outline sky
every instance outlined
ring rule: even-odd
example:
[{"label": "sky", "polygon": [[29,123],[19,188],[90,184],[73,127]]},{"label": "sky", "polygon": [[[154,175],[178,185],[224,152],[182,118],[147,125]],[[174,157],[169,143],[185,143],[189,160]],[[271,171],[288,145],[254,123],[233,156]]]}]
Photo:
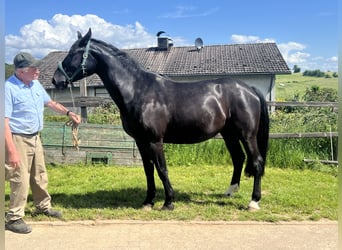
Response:
[{"label": "sky", "polygon": [[270,0],[241,0],[237,1],[227,0],[215,0],[205,1],[191,0],[160,1],[153,0],[149,1],[131,0],[120,1],[100,0],[91,1],[71,0],[35,0],[27,3],[20,0],[5,0],[5,62],[11,64],[15,55],[20,51],[28,51],[37,58],[42,58],[52,51],[67,51],[76,39],[78,30],[84,35],[91,27],[94,38],[110,43],[120,49],[153,47],[157,45],[156,34],[161,31],[172,39],[175,46],[193,46],[195,40],[199,37],[203,40],[204,46],[212,45],[246,43],[275,42],[291,70],[295,64],[300,67],[302,71],[307,70],[337,71],[338,65],[338,0],[284,0],[280,1]]}]

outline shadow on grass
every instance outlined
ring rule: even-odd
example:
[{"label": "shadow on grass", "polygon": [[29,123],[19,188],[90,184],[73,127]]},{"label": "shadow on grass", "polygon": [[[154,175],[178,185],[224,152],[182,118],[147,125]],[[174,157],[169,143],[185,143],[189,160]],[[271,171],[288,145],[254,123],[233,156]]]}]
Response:
[{"label": "shadow on grass", "polygon": [[[82,194],[67,194],[59,193],[51,194],[52,198],[54,204],[67,208],[72,208],[76,209],[83,208],[107,208],[109,207],[114,209],[119,208],[132,208],[137,209],[141,208],[146,195],[146,190],[139,188],[124,188],[126,189],[110,190],[99,190],[95,192],[90,192]],[[156,197],[153,202],[164,202],[164,190],[158,188],[156,192]],[[176,193],[177,199],[184,201],[190,201],[190,197],[186,194]]]},{"label": "shadow on grass", "polygon": [[[87,208],[91,209],[106,208],[111,208],[115,209],[124,208],[129,208],[140,209],[146,194],[146,190],[141,188],[124,188],[126,189],[110,190],[99,190],[95,192],[69,194],[61,193],[51,193],[53,204],[66,208],[78,209]],[[247,209],[240,204],[241,200],[238,198],[228,198],[221,194],[211,194],[205,195],[201,193],[188,192],[190,193],[175,191],[175,198],[174,203],[193,204],[200,206],[212,205],[234,207],[239,210],[244,210]],[[164,199],[164,189],[157,189],[154,201],[163,203]],[[27,201],[32,201],[32,195],[30,194]],[[5,200],[9,201],[9,195],[5,195]]]},{"label": "shadow on grass", "polygon": [[[239,210],[248,210],[248,207],[243,204],[242,198],[237,196],[233,197],[233,198],[225,196],[226,195],[220,194],[209,194],[204,196],[204,198],[203,198],[203,194],[194,194],[194,198],[193,196],[187,203],[193,203],[199,205],[215,205],[219,207],[228,207],[233,208]],[[202,199],[196,199],[197,196],[201,197]],[[184,202],[183,200],[179,202]]]}]

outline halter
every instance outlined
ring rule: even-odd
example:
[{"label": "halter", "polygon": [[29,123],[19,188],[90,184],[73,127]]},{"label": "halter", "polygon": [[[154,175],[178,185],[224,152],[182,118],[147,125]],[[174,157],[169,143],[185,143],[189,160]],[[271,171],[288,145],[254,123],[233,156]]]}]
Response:
[{"label": "halter", "polygon": [[82,70],[83,75],[84,77],[87,76],[86,69],[85,67],[86,61],[88,57],[90,45],[90,39],[89,39],[85,48],[85,50],[83,54],[83,59],[81,64],[72,75],[70,78],[69,76],[64,69],[61,61],[58,62],[58,68],[66,78],[68,82],[72,84],[72,82],[76,75]]}]

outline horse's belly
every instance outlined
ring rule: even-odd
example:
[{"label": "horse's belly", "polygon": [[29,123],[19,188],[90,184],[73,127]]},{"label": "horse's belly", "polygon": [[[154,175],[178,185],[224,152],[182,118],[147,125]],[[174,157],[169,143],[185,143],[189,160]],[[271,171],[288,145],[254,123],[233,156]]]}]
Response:
[{"label": "horse's belly", "polygon": [[218,132],[207,133],[203,133],[203,131],[199,131],[193,130],[192,131],[179,129],[179,130],[166,133],[163,140],[165,143],[182,144],[190,144],[202,142],[207,140],[215,136]]}]

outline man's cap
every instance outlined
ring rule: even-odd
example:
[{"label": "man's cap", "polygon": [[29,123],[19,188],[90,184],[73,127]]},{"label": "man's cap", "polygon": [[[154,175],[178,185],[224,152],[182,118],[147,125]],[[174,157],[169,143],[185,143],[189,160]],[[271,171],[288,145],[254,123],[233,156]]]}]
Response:
[{"label": "man's cap", "polygon": [[14,64],[15,68],[35,67],[37,67],[40,65],[40,61],[35,59],[32,55],[26,52],[19,52],[14,58]]}]

